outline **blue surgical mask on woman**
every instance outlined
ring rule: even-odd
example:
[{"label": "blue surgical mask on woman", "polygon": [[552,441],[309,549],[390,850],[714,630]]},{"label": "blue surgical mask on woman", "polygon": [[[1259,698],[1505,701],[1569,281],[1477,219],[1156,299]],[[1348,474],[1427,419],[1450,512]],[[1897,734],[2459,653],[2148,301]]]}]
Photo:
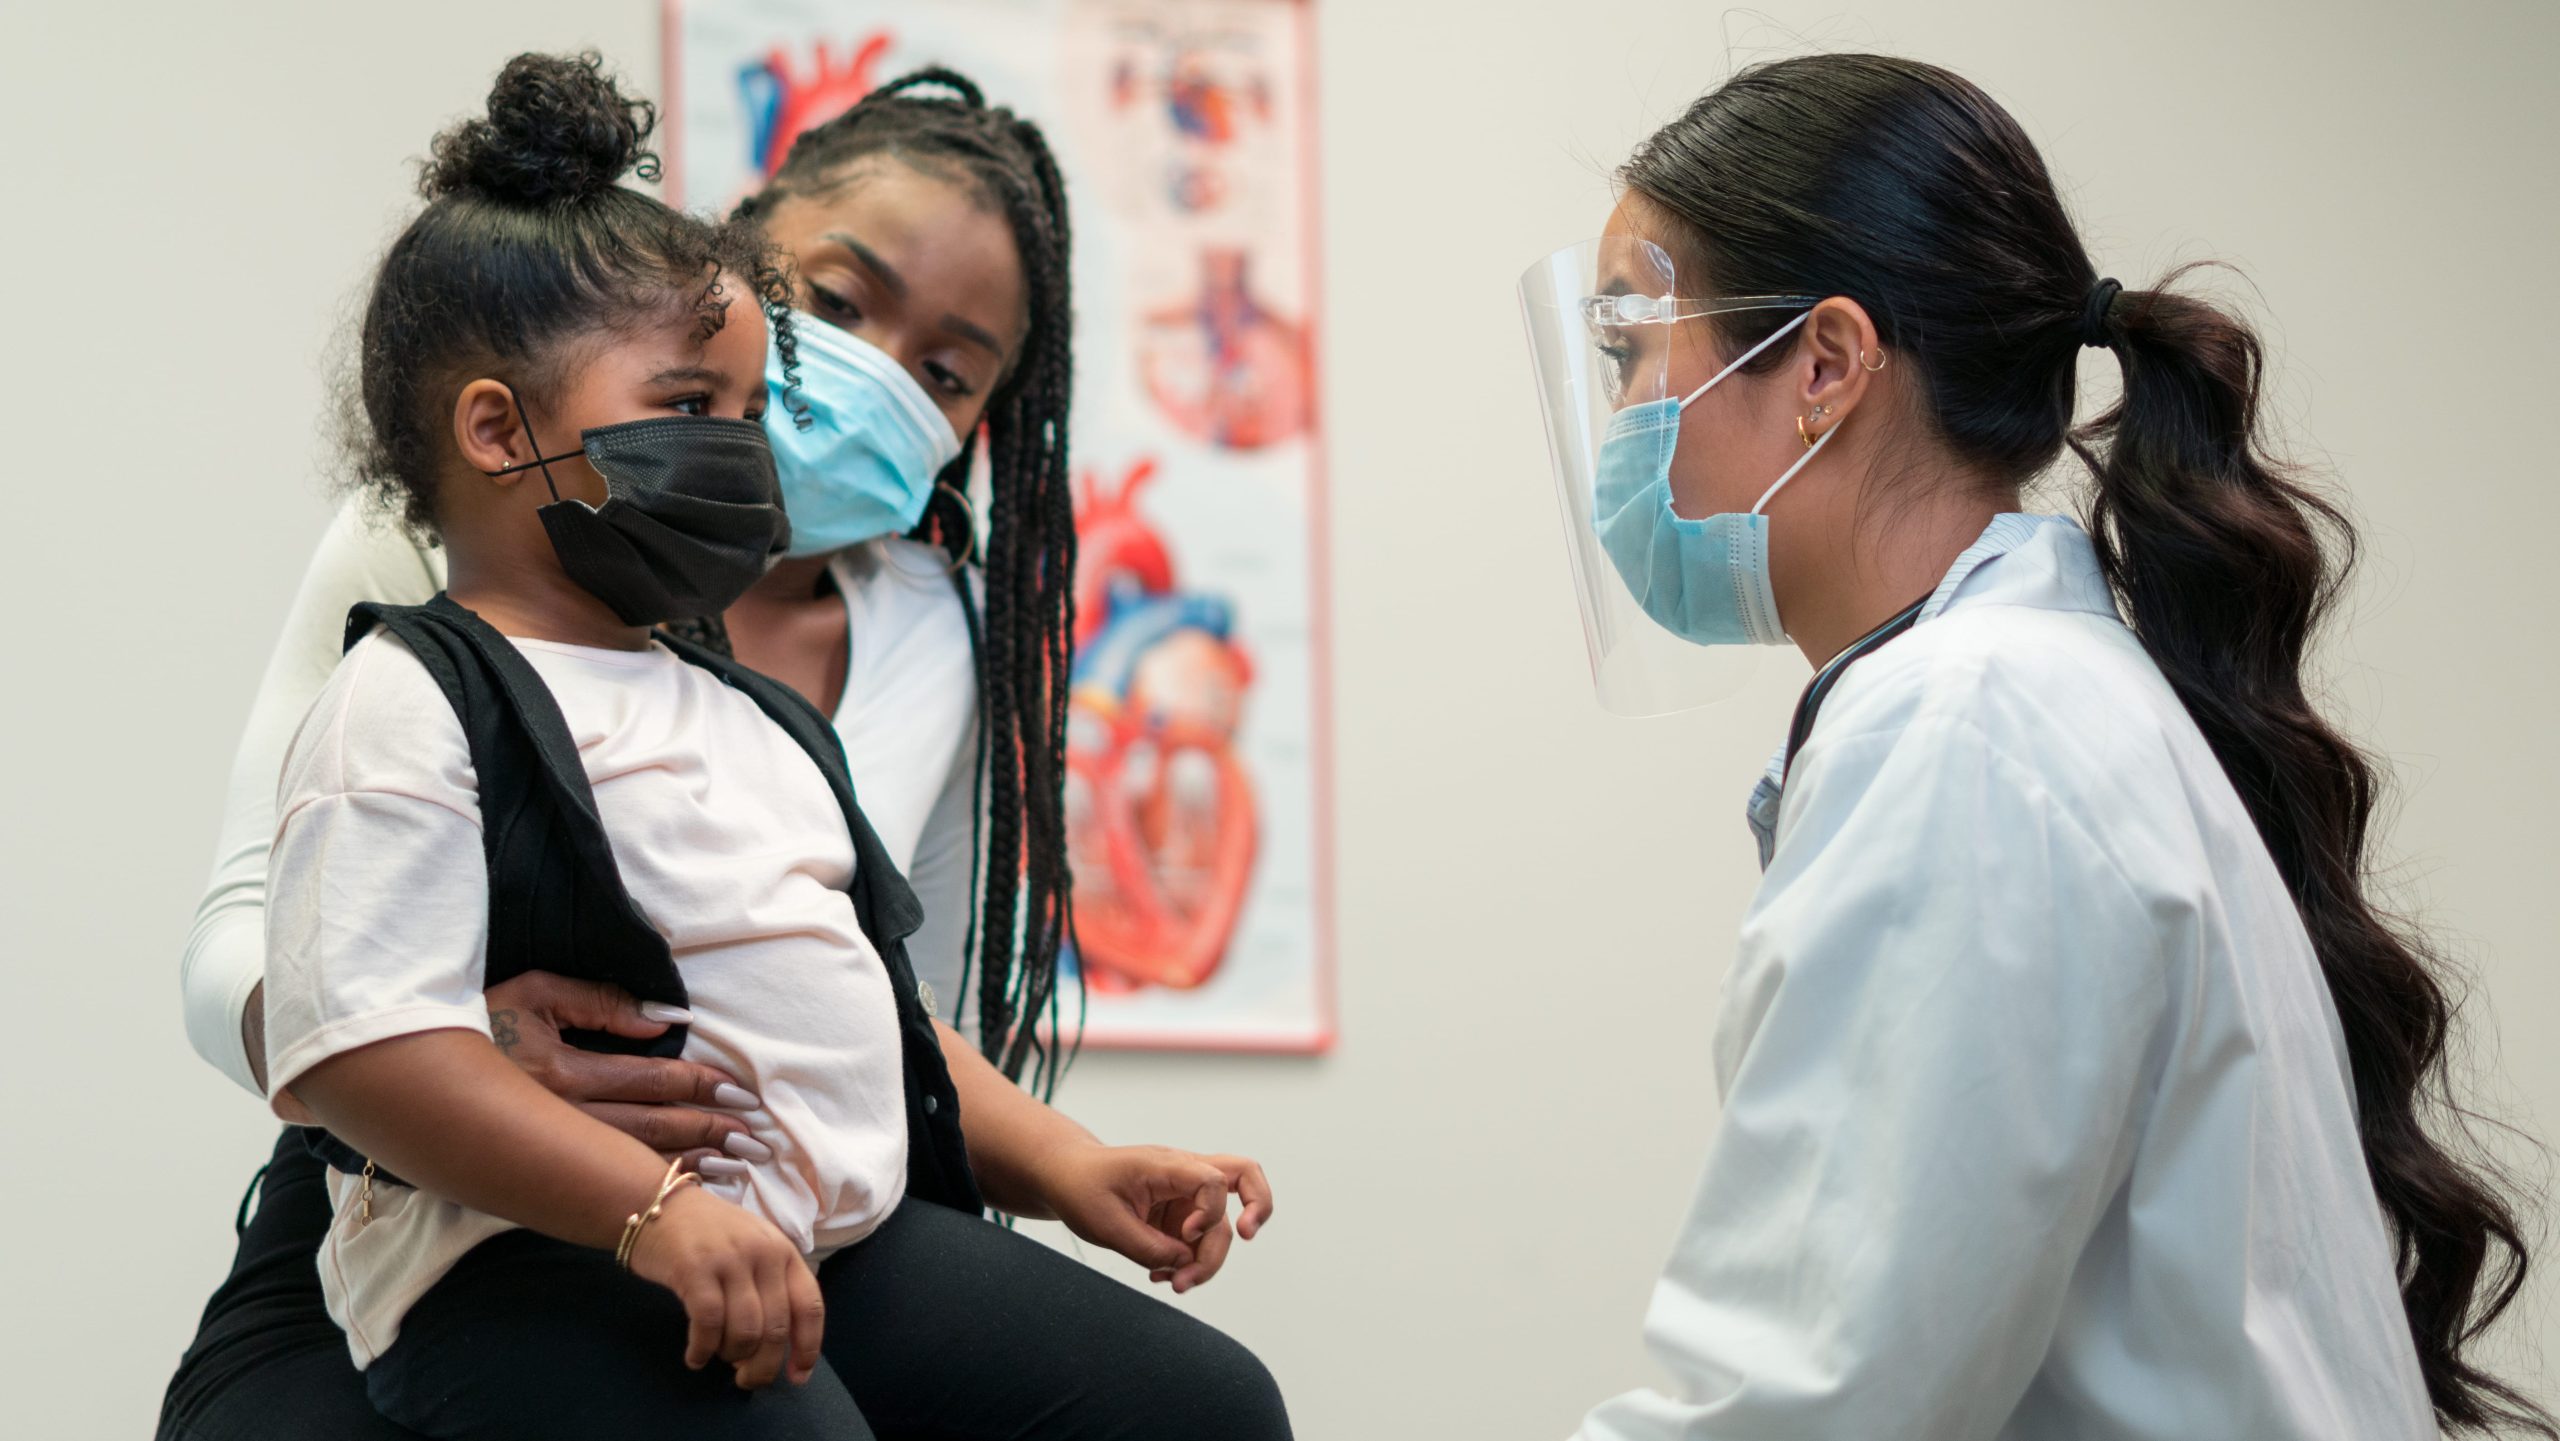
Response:
[{"label": "blue surgical mask on woman", "polygon": [[948,420],[904,367],[878,347],[804,312],[792,314],[800,376],[797,392],[787,394],[778,344],[768,341],[767,378],[773,400],[765,418],[791,529],[790,556],[821,555],[881,536],[905,534],[919,522],[940,473],[960,452],[960,442]]},{"label": "blue surgical mask on woman", "polygon": [[1669,398],[1627,407],[1613,418],[1599,446],[1593,490],[1595,532],[1615,568],[1645,612],[1667,630],[1699,645],[1784,644],[1788,640],[1779,617],[1770,575],[1767,504],[1827,443],[1834,431],[1825,431],[1746,514],[1719,514],[1700,519],[1683,518],[1675,511],[1668,477],[1684,410],[1705,393],[1804,322],[1809,312],[1790,321],[1682,399]]}]

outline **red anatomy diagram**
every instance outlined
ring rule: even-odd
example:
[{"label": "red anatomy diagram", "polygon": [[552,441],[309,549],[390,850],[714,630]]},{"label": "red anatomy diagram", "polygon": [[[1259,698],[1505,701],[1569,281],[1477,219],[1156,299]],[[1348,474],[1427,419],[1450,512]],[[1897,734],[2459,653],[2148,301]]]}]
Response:
[{"label": "red anatomy diagram", "polygon": [[1068,836],[1075,866],[1079,961],[1097,992],[1124,992],[1154,985],[1188,990],[1207,982],[1223,961],[1250,886],[1258,835],[1254,787],[1233,746],[1252,676],[1251,662],[1233,635],[1232,608],[1223,598],[1180,590],[1172,554],[1136,502],[1158,467],[1148,458],[1130,467],[1116,488],[1106,489],[1090,471],[1080,476],[1077,656],[1070,686]]},{"label": "red anatomy diagram", "polygon": [[813,44],[814,72],[802,73],[781,46],[773,49],[762,62],[741,68],[737,80],[749,119],[753,157],[760,173],[768,177],[777,172],[791,145],[802,132],[848,109],[879,84],[878,64],[894,44],[892,32],[880,29],[863,37],[841,58],[823,38]]},{"label": "red anatomy diagram", "polygon": [[1146,391],[1160,414],[1184,434],[1230,450],[1256,450],[1295,437],[1309,427],[1312,388],[1305,340],[1300,325],[1266,306],[1251,288],[1247,254],[1239,248],[1208,248],[1201,253],[1199,286],[1193,297],[1146,314],[1141,328],[1139,366]]}]

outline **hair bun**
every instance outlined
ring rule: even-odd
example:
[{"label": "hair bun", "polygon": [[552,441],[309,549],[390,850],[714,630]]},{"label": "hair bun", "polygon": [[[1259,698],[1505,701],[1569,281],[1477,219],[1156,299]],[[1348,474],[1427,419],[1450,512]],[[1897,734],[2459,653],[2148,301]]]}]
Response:
[{"label": "hair bun", "polygon": [[567,56],[526,53],[509,60],[491,88],[485,116],[461,122],[436,137],[422,171],[420,190],[429,200],[468,193],[503,204],[540,207],[582,200],[610,190],[629,172],[653,181],[658,175],[657,156],[643,146],[656,124],[656,108],[650,101],[625,95],[593,51]]}]

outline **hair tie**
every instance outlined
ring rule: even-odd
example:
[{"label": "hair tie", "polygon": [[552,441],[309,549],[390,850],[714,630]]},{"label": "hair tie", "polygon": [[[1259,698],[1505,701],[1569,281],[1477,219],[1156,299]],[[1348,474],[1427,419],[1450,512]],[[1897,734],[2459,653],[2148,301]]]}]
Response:
[{"label": "hair tie", "polygon": [[2106,321],[2113,303],[2124,287],[2112,277],[2099,279],[2088,293],[2080,319],[2079,337],[2082,346],[2092,348],[2110,348],[2113,342],[2106,328]]},{"label": "hair tie", "polygon": [[966,108],[974,110],[986,108],[983,92],[972,80],[952,69],[941,66],[928,66],[896,78],[876,88],[874,94],[884,96],[900,94],[923,86],[934,86],[950,91],[955,99]]}]

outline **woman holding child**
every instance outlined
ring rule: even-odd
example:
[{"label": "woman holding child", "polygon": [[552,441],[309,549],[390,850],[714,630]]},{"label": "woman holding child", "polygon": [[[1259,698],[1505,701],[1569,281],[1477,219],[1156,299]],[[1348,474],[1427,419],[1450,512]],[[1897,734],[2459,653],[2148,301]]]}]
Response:
[{"label": "woman holding child", "polygon": [[[521,56],[501,74],[487,114],[438,138],[422,184],[429,205],[385,257],[364,321],[357,472],[432,548],[337,525],[313,568],[241,749],[222,860],[188,953],[190,1035],[290,1121],[228,1279],[168,1394],[164,1436],[1286,1436],[1286,1413],[1260,1363],[1218,1333],[978,1217],[978,1206],[1061,1221],[1181,1291],[1208,1279],[1270,1213],[1269,1189],[1250,1160],[1102,1144],[1013,1083],[1056,1077],[1040,1047],[1067,918],[1059,729],[1074,545],[1066,482],[1068,224],[1057,172],[1037,131],[945,73],[909,78],[802,138],[771,186],[725,225],[698,222],[624,187],[654,118],[584,59]],[[991,490],[983,556],[963,492],[983,432]],[[978,1042],[932,1016],[942,995]]]}]

